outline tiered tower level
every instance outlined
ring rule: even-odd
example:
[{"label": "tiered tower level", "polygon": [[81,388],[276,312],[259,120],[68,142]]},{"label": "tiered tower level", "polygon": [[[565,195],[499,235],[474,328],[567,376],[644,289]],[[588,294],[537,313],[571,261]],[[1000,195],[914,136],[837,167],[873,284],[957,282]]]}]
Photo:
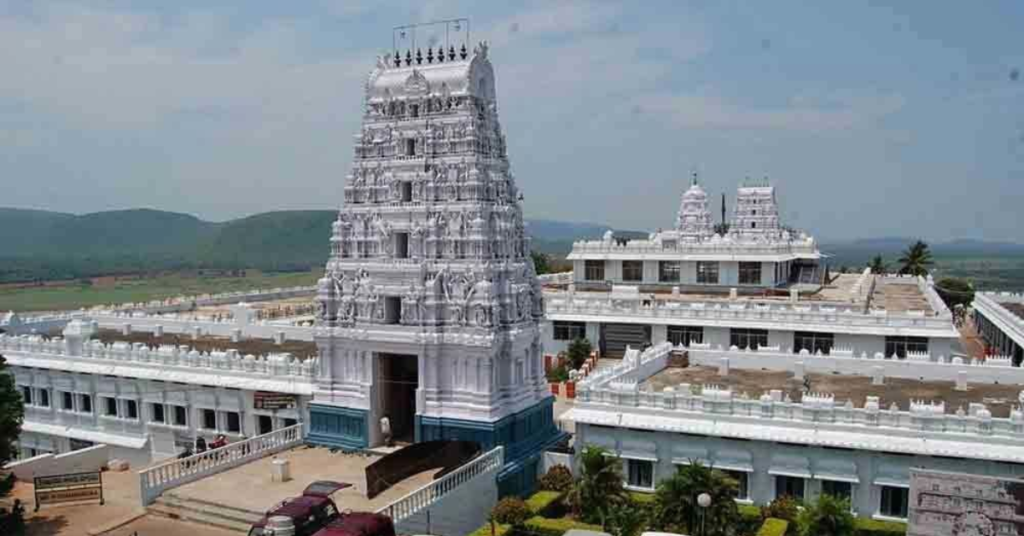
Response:
[{"label": "tiered tower level", "polygon": [[485,42],[469,52],[464,48],[383,56],[367,78],[363,126],[355,140],[354,161],[344,189],[344,205],[333,228],[330,259],[318,287],[320,329],[316,337],[323,365],[311,415],[311,440],[352,449],[379,444],[378,419],[387,414],[398,438],[418,441],[444,438],[473,439],[487,446],[502,444],[510,447],[505,457],[514,459],[556,436],[542,365],[539,323],[544,314],[540,287],[531,258],[518,195],[498,117],[494,72]]}]

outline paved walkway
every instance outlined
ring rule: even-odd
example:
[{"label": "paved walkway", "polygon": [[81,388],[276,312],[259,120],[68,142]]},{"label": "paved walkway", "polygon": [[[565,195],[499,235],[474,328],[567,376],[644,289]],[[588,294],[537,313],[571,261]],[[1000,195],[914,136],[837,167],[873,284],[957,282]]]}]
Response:
[{"label": "paved walkway", "polygon": [[239,536],[238,532],[229,531],[213,527],[183,521],[147,515],[112,531],[102,533],[102,536],[232,536]]}]

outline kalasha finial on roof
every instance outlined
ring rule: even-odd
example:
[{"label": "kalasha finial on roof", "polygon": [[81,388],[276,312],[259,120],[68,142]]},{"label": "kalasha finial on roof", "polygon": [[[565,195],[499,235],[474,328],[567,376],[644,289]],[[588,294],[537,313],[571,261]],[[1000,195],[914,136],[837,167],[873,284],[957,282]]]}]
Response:
[{"label": "kalasha finial on roof", "polygon": [[421,50],[417,48],[416,61],[417,65],[421,65],[423,60],[423,56]]},{"label": "kalasha finial on roof", "polygon": [[468,54],[465,44],[463,43],[461,47],[460,52],[459,54],[461,59],[465,60],[467,58]]},{"label": "kalasha finial on roof", "polygon": [[443,63],[445,55],[444,48],[443,46],[439,46],[437,53],[437,58],[439,63]]},{"label": "kalasha finial on roof", "polygon": [[454,46],[452,45],[453,46],[449,46],[449,59],[450,61],[454,61],[456,57],[456,54]]},{"label": "kalasha finial on roof", "polygon": [[412,58],[411,51],[407,50],[407,52],[405,60],[406,66],[410,66],[412,62]]},{"label": "kalasha finial on roof", "polygon": [[394,51],[393,62],[395,67],[400,67],[401,65],[401,57],[399,52],[397,49]]},{"label": "kalasha finial on roof", "polygon": [[428,52],[426,57],[427,57],[428,64],[433,62],[434,57],[433,55],[433,51],[431,47],[428,47]]},{"label": "kalasha finial on roof", "polygon": [[692,185],[694,185],[694,186],[698,184],[698,174],[695,170],[693,173],[692,180]]}]

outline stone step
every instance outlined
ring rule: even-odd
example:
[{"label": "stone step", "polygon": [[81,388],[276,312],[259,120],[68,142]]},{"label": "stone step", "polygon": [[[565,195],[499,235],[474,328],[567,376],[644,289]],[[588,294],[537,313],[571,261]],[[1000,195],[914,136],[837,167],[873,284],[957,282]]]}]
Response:
[{"label": "stone step", "polygon": [[157,499],[156,504],[160,504],[174,509],[187,510],[193,512],[198,512],[231,520],[250,524],[262,518],[262,514],[227,506],[179,498],[173,497],[161,497]]},{"label": "stone step", "polygon": [[222,510],[236,513],[241,515],[254,516],[253,519],[258,519],[263,517],[265,512],[238,507],[178,494],[172,492],[165,493],[158,498],[157,501],[163,500],[179,504],[196,505],[215,510]]},{"label": "stone step", "polygon": [[218,516],[219,515],[210,514],[199,511],[179,508],[157,502],[147,507],[147,510],[150,515],[165,517],[171,519],[180,520],[230,531],[242,534],[247,534],[250,528],[251,524]]}]

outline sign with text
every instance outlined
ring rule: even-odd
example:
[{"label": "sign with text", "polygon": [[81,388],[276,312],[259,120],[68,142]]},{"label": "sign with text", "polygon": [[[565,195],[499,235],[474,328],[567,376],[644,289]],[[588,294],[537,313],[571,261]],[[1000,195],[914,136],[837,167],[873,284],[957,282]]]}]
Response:
[{"label": "sign with text", "polygon": [[69,474],[34,477],[35,508],[36,512],[43,505],[98,500],[100,504],[104,504],[102,485],[102,473],[98,471]]},{"label": "sign with text", "polygon": [[254,394],[254,408],[258,410],[270,410],[293,409],[297,406],[297,400],[295,395],[261,391],[256,391]]}]

